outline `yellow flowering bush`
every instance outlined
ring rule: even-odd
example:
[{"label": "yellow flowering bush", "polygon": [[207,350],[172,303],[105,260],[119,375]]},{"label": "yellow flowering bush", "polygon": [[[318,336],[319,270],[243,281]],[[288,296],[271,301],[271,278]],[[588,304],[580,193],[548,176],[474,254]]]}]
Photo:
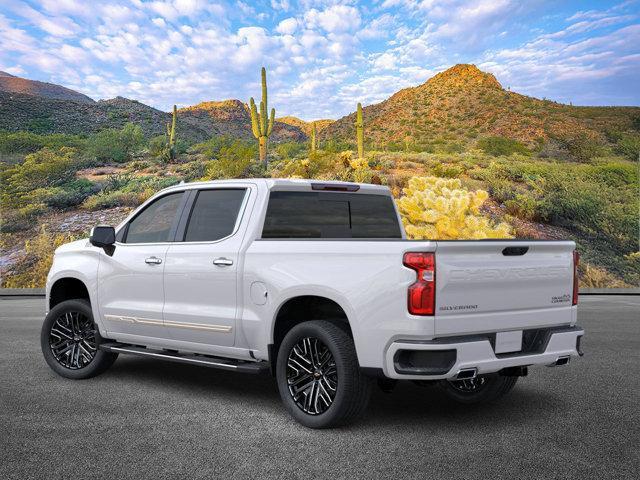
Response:
[{"label": "yellow flowering bush", "polygon": [[45,286],[47,275],[52,263],[55,250],[60,246],[66,243],[76,240],[72,235],[59,233],[50,233],[47,229],[46,225],[42,225],[39,234],[32,239],[26,241],[25,246],[25,251],[26,255],[20,272],[12,275],[3,281],[2,287],[7,288],[41,288]]},{"label": "yellow flowering bush", "polygon": [[488,192],[481,190],[471,192],[463,188],[460,179],[448,179],[429,176],[430,177],[412,177],[403,191],[403,195],[397,202],[408,237],[412,239],[473,239],[496,238],[512,238],[512,228],[506,223],[500,223],[496,224],[480,214],[480,207],[488,198]]}]

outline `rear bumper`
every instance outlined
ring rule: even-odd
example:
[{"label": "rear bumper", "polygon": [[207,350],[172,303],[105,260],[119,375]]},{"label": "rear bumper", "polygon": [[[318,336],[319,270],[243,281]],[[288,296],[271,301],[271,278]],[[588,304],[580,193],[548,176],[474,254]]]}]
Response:
[{"label": "rear bumper", "polygon": [[583,355],[580,349],[580,340],[585,331],[579,326],[567,326],[565,327],[554,327],[537,331],[538,338],[521,352],[506,354],[495,354],[491,334],[456,337],[449,337],[428,341],[397,341],[390,344],[385,354],[384,374],[387,378],[426,380],[454,379],[461,370],[476,369],[478,375],[497,372],[505,368],[523,366],[546,365],[555,365],[559,358]]}]

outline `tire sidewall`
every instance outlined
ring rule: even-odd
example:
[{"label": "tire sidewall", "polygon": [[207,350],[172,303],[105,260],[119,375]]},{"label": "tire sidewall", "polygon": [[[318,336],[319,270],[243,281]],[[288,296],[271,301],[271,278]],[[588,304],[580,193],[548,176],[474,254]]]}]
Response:
[{"label": "tire sidewall", "polygon": [[46,316],[42,328],[40,338],[42,352],[45,360],[49,366],[54,372],[63,377],[73,379],[83,379],[92,377],[102,372],[107,367],[111,365],[115,359],[109,352],[97,351],[95,356],[91,362],[86,366],[82,368],[74,370],[62,366],[55,358],[49,344],[49,339],[50,331],[55,321],[63,314],[68,311],[76,311],[81,313],[87,317],[91,322],[95,322],[90,304],[84,300],[77,299],[64,301],[53,307]]},{"label": "tire sidewall", "polygon": [[[279,348],[276,367],[276,377],[280,395],[287,409],[297,421],[308,427],[315,428],[324,428],[332,425],[343,416],[346,408],[346,383],[350,381],[350,374],[345,364],[345,356],[348,352],[343,352],[331,336],[321,324],[339,329],[328,322],[310,321],[295,326],[285,337]],[[287,373],[287,362],[289,354],[294,345],[307,336],[317,338],[327,346],[333,355],[336,366],[338,382],[336,395],[332,404],[326,412],[318,415],[310,415],[301,410],[293,399],[288,388]]]}]

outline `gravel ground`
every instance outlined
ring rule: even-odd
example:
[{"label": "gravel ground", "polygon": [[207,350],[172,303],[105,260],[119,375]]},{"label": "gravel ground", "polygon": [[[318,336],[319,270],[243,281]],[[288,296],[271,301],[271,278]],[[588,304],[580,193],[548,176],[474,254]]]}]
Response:
[{"label": "gravel ground", "polygon": [[327,431],[313,431],[295,424],[282,408],[272,377],[247,375],[124,356],[105,374],[92,380],[74,381],[55,376],[42,359],[39,344],[43,299],[0,298],[0,469],[3,478],[201,478],[462,478],[466,479],[605,478],[636,478],[640,467],[639,447],[640,385],[637,373],[640,357],[640,296],[603,297],[582,297],[578,322],[587,329],[583,344],[586,355],[567,367],[536,369],[520,381],[512,393],[497,404],[470,408],[450,404],[434,391],[403,382],[389,395],[376,389],[365,419],[352,427]]}]

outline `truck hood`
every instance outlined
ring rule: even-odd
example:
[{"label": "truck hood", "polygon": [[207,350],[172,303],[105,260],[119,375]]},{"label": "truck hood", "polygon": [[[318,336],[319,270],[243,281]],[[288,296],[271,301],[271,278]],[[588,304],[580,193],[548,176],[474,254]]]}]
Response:
[{"label": "truck hood", "polygon": [[88,249],[92,248],[88,238],[84,238],[79,240],[67,243],[62,245],[55,250],[55,254],[84,251]]}]

